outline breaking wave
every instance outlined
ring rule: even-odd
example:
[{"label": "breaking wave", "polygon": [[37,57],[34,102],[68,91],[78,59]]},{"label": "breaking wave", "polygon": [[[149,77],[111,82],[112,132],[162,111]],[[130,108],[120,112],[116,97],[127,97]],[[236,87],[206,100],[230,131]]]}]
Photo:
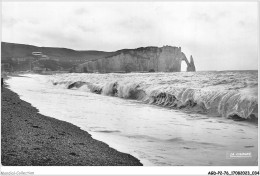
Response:
[{"label": "breaking wave", "polygon": [[[251,83],[248,81],[244,84],[239,81],[233,79],[215,80],[200,80],[197,86],[188,85],[189,82],[185,82],[185,77],[189,77],[189,75],[182,75],[177,79],[160,79],[156,82],[150,79],[145,80],[143,76],[131,74],[128,75],[110,74],[110,78],[112,75],[113,79],[104,79],[104,75],[100,76],[100,79],[92,82],[78,81],[63,81],[55,82],[52,80],[53,85],[63,84],[66,89],[79,89],[82,87],[86,86],[90,92],[127,99],[132,99],[140,101],[144,103],[151,104],[167,108],[178,109],[199,113],[207,114],[229,118],[233,118],[234,120],[257,119],[258,117],[258,113],[257,82],[252,81]],[[87,74],[90,78],[94,78],[98,79],[99,76]],[[157,76],[162,73],[148,75],[148,78]],[[217,79],[220,75],[216,75]],[[59,80],[57,76],[55,80]]]}]

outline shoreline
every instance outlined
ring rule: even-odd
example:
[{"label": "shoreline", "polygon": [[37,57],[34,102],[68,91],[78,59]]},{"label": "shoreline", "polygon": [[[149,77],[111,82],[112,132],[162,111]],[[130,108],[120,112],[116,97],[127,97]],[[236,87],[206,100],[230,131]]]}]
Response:
[{"label": "shoreline", "polygon": [[7,88],[3,85],[1,92],[2,97],[1,100],[1,148],[1,162],[3,166],[141,166],[143,165],[140,160],[132,156],[132,155],[120,152],[110,147],[103,142],[93,139],[89,133],[72,124],[39,114],[37,109],[30,104],[20,99],[18,95]]}]

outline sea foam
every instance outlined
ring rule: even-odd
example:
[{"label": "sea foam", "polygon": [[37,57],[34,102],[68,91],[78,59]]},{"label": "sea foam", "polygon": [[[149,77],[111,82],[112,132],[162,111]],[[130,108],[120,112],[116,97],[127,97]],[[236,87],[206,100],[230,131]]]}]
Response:
[{"label": "sea foam", "polygon": [[134,99],[146,103],[164,107],[167,108],[182,109],[186,111],[196,112],[229,118],[245,119],[258,118],[258,92],[257,71],[229,71],[225,72],[215,72],[177,73],[140,73],[118,74],[114,73],[106,74],[58,74],[50,77],[49,80],[55,86],[60,85],[64,88],[72,89],[80,89],[80,87],[84,86],[88,88],[90,92],[127,99]]}]

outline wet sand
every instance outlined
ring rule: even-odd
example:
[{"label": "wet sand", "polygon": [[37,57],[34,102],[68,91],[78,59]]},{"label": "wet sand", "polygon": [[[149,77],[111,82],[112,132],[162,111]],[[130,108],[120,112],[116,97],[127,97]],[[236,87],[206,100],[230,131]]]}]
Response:
[{"label": "wet sand", "polygon": [[69,123],[39,114],[37,109],[33,107],[28,103],[20,99],[17,94],[2,86],[1,95],[2,95],[1,104],[1,155],[2,165],[7,166],[142,166],[139,160],[128,154],[119,152],[105,144],[92,138],[90,134],[76,126]]}]

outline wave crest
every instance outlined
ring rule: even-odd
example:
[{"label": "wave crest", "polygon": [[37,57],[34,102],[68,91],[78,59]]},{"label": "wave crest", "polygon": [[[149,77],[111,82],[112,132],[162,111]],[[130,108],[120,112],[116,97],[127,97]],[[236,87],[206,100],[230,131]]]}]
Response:
[{"label": "wave crest", "polygon": [[[101,83],[95,84],[87,82],[81,81],[77,81],[73,82],[69,81],[62,81],[58,82],[54,82],[53,85],[57,85],[64,84],[66,88],[71,89],[79,88],[86,85],[90,92],[127,99],[132,99],[142,101],[143,103],[152,104],[168,108],[181,109],[190,110],[190,111],[202,113],[229,118],[236,116],[243,119],[258,118],[258,98],[254,95],[250,95],[247,91],[237,90],[218,89],[214,90],[213,88],[200,88],[184,87],[172,85],[159,84],[155,85],[151,84],[143,84],[143,82],[112,81],[108,81],[105,83]],[[223,80],[220,84],[224,84]]]}]

